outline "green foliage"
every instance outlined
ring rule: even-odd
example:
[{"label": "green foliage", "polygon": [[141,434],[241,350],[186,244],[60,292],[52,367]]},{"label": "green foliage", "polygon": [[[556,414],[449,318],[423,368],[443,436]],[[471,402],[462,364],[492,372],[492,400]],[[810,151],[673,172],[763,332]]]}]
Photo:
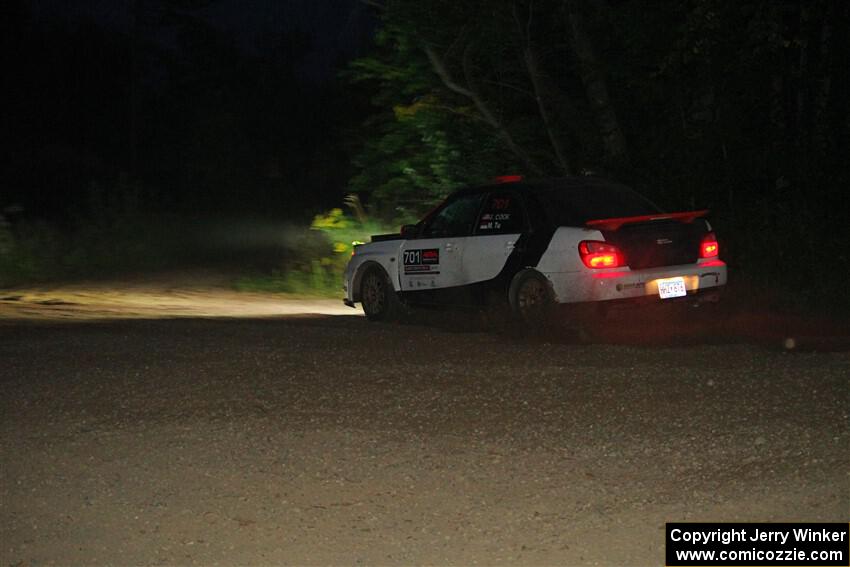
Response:
[{"label": "green foliage", "polygon": [[187,236],[178,219],[164,216],[139,216],[114,224],[85,224],[81,221],[74,226],[64,228],[41,221],[19,223],[14,229],[10,245],[0,252],[0,286],[67,278],[89,278],[130,271],[141,271],[174,267],[192,256],[186,248]]},{"label": "green foliage", "polygon": [[284,268],[275,270],[267,274],[256,274],[242,278],[236,282],[236,288],[245,291],[268,291],[304,295],[313,295],[335,297],[341,297],[343,273],[353,251],[354,246],[369,241],[371,235],[389,232],[379,223],[367,220],[360,221],[344,214],[343,209],[335,208],[323,214],[316,215],[310,227],[296,243],[293,257],[287,260]]},{"label": "green foliage", "polygon": [[398,23],[385,18],[386,26],[377,34],[375,54],[354,61],[346,75],[353,83],[365,83],[374,87],[376,94],[372,102],[381,110],[365,123],[363,130],[370,133],[361,151],[353,161],[358,172],[350,182],[351,190],[368,196],[373,215],[383,220],[398,223],[412,222],[447,195],[467,183],[483,182],[513,163],[496,140],[487,135],[488,131],[468,101],[461,100],[442,90],[407,21]]},{"label": "green foliage", "polygon": [[42,279],[50,273],[50,264],[47,258],[58,256],[59,239],[56,233],[42,223],[27,226],[19,236],[14,235],[9,226],[1,227],[3,244],[0,254],[0,286],[7,286],[31,280]]},{"label": "green foliage", "polygon": [[346,200],[357,210],[360,220],[347,215],[337,208],[316,216],[309,227],[300,231],[300,236],[276,241],[273,251],[255,251],[256,259],[266,265],[271,261],[276,267],[272,270],[258,270],[252,261],[250,244],[240,243],[235,251],[228,249],[229,243],[237,242],[241,233],[251,228],[206,220],[200,224],[186,216],[146,214],[138,204],[138,192],[127,186],[120,186],[111,192],[94,184],[89,191],[89,205],[84,210],[98,213],[77,213],[73,224],[64,227],[42,221],[18,222],[13,226],[0,221],[0,287],[47,280],[89,278],[132,272],[141,272],[190,266],[197,262],[238,262],[241,268],[254,265],[255,273],[236,281],[236,289],[340,297],[343,272],[356,242],[368,242],[371,235],[390,231],[379,223],[365,217],[356,200]]},{"label": "green foliage", "polygon": [[17,222],[14,226],[0,226],[0,285],[7,286],[21,283],[68,278],[88,278],[123,272],[166,268],[179,265],[196,252],[189,249],[191,241],[185,219],[171,215],[146,213],[141,209],[139,189],[128,185],[120,185],[111,190],[93,183],[87,191],[88,203],[73,214],[73,220],[64,225],[38,220]]},{"label": "green foliage", "polygon": [[[456,187],[506,173],[559,174],[558,143],[571,170],[603,171],[637,188],[667,209],[709,207],[724,239],[724,255],[735,277],[794,290],[794,298],[840,297],[841,274],[850,273],[846,242],[850,240],[850,201],[845,195],[850,179],[850,85],[850,4],[833,0],[764,2],[758,1],[692,0],[648,6],[639,2],[612,3],[571,0],[436,2],[389,0],[379,14],[381,27],[373,53],[350,66],[349,79],[374,87],[376,111],[364,128],[366,135],[351,187],[369,197],[370,208],[383,218],[406,221]],[[615,114],[627,146],[627,158],[616,164],[606,160],[606,128]],[[602,89],[609,94],[608,116],[601,113],[598,96]],[[538,74],[528,64],[530,53],[537,60]]]},{"label": "green foliage", "polygon": [[425,211],[469,180],[482,181],[488,177],[481,172],[471,171],[464,159],[466,138],[451,131],[458,127],[446,116],[427,108],[410,109],[397,105],[392,118],[378,126],[380,137],[368,142],[364,150],[353,162],[360,172],[351,180],[351,189],[369,194],[373,213],[380,218],[401,223],[414,221]]},{"label": "green foliage", "polygon": [[341,297],[341,279],[337,280],[318,260],[306,265],[302,264],[297,267],[278,270],[273,270],[269,273],[259,273],[242,277],[235,281],[234,286],[237,291],[281,293],[304,296],[333,297]]}]

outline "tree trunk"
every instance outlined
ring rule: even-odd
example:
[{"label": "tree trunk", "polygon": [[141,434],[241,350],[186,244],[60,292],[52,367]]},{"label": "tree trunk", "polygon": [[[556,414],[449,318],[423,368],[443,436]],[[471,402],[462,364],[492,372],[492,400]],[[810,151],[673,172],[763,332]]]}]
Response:
[{"label": "tree trunk", "polygon": [[[512,153],[535,175],[541,175],[542,171],[533,162],[529,156],[515,141],[503,123],[498,119],[478,93],[470,86],[462,86],[453,79],[444,62],[433,47],[426,44],[423,48],[434,71],[448,89],[471,100],[485,122],[493,128]],[[467,83],[470,82],[468,65],[464,65],[467,75]]]},{"label": "tree trunk", "polygon": [[524,44],[523,51],[523,58],[532,86],[534,96],[542,122],[555,155],[558,166],[565,175],[572,175],[572,170],[568,161],[566,152],[558,132],[555,131],[555,127],[548,108],[544,99],[545,90],[543,76],[540,70],[537,57],[532,45],[531,32],[534,11],[533,2],[528,7],[528,18],[524,28],[520,20],[516,3],[514,4],[513,12],[520,38]]},{"label": "tree trunk", "polygon": [[583,20],[571,0],[564,0],[564,6],[575,55],[578,61],[585,92],[598,124],[606,161],[615,166],[625,166],[629,160],[626,141],[611,100],[601,65],[594,51]]},{"label": "tree trunk", "polygon": [[526,46],[524,50],[524,58],[533,89],[540,116],[548,137],[553,149],[559,166],[563,173],[567,175],[572,175],[572,169],[569,164],[564,147],[558,134],[555,130],[550,114],[543,98],[543,87],[540,72],[535,54],[530,46]]}]

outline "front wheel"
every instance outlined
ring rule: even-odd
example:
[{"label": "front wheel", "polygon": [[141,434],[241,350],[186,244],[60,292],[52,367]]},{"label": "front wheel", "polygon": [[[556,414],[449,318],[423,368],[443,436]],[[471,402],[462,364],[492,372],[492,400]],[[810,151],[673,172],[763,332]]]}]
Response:
[{"label": "front wheel", "polygon": [[370,321],[385,321],[397,319],[400,309],[400,303],[391,283],[383,269],[376,267],[371,267],[362,277],[360,289],[361,301],[365,315]]}]

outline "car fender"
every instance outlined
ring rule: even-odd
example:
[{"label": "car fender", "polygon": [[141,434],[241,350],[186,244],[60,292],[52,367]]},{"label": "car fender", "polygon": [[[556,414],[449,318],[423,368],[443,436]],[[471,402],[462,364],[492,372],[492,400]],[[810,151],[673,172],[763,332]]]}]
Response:
[{"label": "car fender", "polygon": [[579,243],[583,240],[605,240],[601,232],[597,230],[577,227],[560,227],[555,232],[546,250],[537,265],[537,270],[546,275],[577,272],[584,271],[584,266],[578,252]]},{"label": "car fender", "polygon": [[352,301],[359,301],[359,290],[360,280],[368,267],[377,265],[385,271],[393,285],[394,290],[398,292],[400,288],[398,273],[398,257],[403,240],[390,240],[371,243],[358,246],[347,267],[346,274],[348,294]]}]

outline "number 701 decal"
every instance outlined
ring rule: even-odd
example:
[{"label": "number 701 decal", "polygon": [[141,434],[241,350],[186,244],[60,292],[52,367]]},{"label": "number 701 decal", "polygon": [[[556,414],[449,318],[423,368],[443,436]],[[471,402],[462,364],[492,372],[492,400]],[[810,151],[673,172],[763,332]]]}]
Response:
[{"label": "number 701 decal", "polygon": [[435,269],[440,263],[440,248],[425,248],[414,250],[405,250],[403,261],[405,274],[438,274],[441,272],[436,272],[431,269],[432,265]]},{"label": "number 701 decal", "polygon": [[434,265],[439,264],[439,249],[434,248],[432,249],[419,249],[403,250],[403,264],[406,266],[429,265]]}]

